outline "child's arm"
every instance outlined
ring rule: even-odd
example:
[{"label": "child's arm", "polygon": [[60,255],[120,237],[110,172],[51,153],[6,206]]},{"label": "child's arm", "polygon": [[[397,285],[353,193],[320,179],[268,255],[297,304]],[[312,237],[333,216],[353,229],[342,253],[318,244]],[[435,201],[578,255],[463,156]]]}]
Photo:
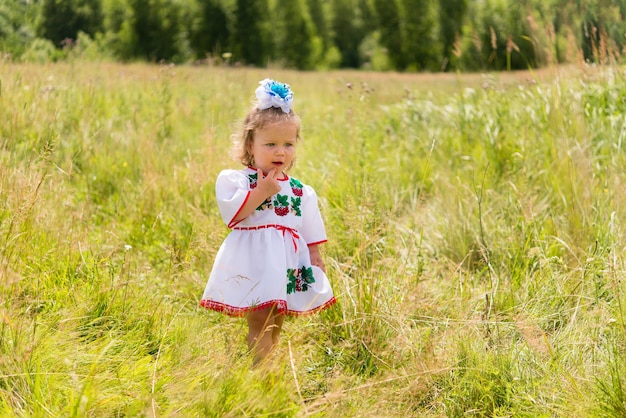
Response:
[{"label": "child's arm", "polygon": [[235,218],[230,222],[235,224],[246,218],[255,211],[258,206],[259,206],[268,198],[279,192],[281,189],[280,185],[275,178],[276,174],[276,169],[272,169],[267,176],[263,177],[263,173],[260,169],[256,171],[258,175],[257,187],[251,191],[247,199]]},{"label": "child's arm", "polygon": [[314,244],[308,246],[310,256],[311,264],[316,266],[319,267],[322,271],[326,272],[324,262],[320,252],[318,244]]}]

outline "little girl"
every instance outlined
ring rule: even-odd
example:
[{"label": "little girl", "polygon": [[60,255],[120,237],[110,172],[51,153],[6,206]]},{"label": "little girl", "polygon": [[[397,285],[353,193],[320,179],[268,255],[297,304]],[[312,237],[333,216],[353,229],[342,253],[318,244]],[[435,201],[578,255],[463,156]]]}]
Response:
[{"label": "little girl", "polygon": [[234,138],[236,157],[246,168],[239,170],[224,170],[219,173],[216,183],[217,202],[223,220],[232,230],[219,248],[200,306],[234,316],[246,316],[248,325],[248,344],[256,364],[265,359],[278,342],[285,315],[299,315],[319,312],[336,302],[317,246],[327,240],[314,189],[285,173],[294,165],[297,144],[300,137],[300,118],[292,111],[293,95],[289,85],[265,78],[255,92],[258,101],[245,117],[241,132]]}]

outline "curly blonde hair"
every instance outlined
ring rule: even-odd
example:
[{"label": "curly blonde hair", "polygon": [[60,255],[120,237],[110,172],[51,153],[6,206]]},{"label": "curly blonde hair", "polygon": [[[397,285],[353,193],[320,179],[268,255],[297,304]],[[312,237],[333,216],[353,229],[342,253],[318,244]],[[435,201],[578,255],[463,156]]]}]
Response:
[{"label": "curly blonde hair", "polygon": [[251,151],[255,133],[256,131],[265,127],[280,123],[288,122],[296,124],[297,132],[296,140],[300,140],[301,118],[292,110],[288,113],[283,112],[280,108],[272,107],[265,109],[259,109],[256,105],[250,109],[242,122],[239,131],[231,136],[232,142],[231,154],[234,159],[238,161],[246,167],[254,165],[254,160]]}]

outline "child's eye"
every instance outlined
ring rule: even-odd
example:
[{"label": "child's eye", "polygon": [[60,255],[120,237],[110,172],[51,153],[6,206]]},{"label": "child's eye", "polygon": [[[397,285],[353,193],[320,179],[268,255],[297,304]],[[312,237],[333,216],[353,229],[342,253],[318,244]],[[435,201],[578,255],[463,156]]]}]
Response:
[{"label": "child's eye", "polygon": [[276,145],[273,143],[267,143],[266,145],[271,147],[272,146]]},{"label": "child's eye", "polygon": [[292,147],[295,145],[292,143],[287,143],[286,146],[288,147]]}]

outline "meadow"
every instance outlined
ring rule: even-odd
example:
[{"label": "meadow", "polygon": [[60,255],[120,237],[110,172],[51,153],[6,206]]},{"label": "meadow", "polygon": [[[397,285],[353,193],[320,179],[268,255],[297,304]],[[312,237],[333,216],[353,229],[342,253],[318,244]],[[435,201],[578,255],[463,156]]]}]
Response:
[{"label": "meadow", "polygon": [[[534,73],[422,75],[356,72],[303,72],[234,68],[73,62],[42,65],[0,63],[0,417],[100,417],[123,416],[186,417],[464,417],[626,417],[626,230],[626,71],[623,67],[583,65]],[[289,83],[296,94],[295,108],[303,120],[303,139],[292,175],[314,186],[320,196],[329,239],[322,250],[338,304],[320,315],[286,320],[282,341],[269,371],[251,370],[245,342],[246,322],[204,310],[198,306],[216,251],[228,232],[215,205],[214,182],[219,170],[238,166],[227,156],[231,134],[250,105],[256,83],[267,76]]]}]

